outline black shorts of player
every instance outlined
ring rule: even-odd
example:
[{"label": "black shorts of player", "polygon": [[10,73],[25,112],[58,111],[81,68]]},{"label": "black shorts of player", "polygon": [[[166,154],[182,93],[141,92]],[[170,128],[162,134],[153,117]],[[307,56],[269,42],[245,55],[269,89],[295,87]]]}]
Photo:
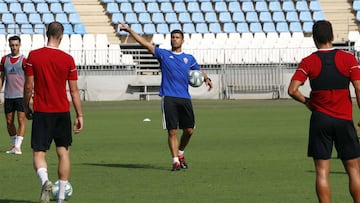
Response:
[{"label": "black shorts of player", "polygon": [[360,147],[359,142],[356,131],[354,126],[353,121],[349,120],[338,119],[317,111],[313,111],[311,116],[310,123],[309,135],[308,152],[308,156],[313,157],[314,160],[321,159],[326,160],[331,158],[332,149],[334,145],[340,159],[345,160],[353,159],[359,157],[360,157]]},{"label": "black shorts of player", "polygon": [[162,98],[162,102],[163,124],[163,129],[169,129],[167,130],[181,128],[179,129],[190,128],[194,128],[195,122],[194,114],[191,100],[189,99],[173,97],[166,96]]},{"label": "black shorts of player", "polygon": [[23,98],[5,98],[4,107],[4,112],[5,114],[12,113],[16,111],[20,112],[24,112],[24,103]]},{"label": "black shorts of player", "polygon": [[72,142],[71,119],[69,112],[61,113],[54,113],[34,112],[33,117],[31,139],[31,146],[33,150],[38,151],[45,151],[49,149],[53,140],[57,148],[61,146],[66,147],[71,146]]}]

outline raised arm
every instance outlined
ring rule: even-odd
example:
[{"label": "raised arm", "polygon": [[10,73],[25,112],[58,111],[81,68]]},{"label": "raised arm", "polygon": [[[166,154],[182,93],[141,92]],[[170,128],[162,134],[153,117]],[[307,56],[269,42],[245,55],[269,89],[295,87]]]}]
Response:
[{"label": "raised arm", "polygon": [[133,30],[127,25],[122,23],[120,23],[119,26],[121,31],[125,31],[129,33],[136,41],[144,47],[147,48],[150,53],[154,54],[154,49],[155,51],[154,45],[141,36]]}]

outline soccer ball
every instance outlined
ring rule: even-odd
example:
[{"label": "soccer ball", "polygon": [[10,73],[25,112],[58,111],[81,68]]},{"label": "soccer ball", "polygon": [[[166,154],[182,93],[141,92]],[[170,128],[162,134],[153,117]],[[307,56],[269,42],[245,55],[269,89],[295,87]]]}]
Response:
[{"label": "soccer ball", "polygon": [[204,80],[204,78],[201,72],[202,71],[196,70],[190,70],[189,75],[189,85],[193,87],[199,87],[203,84]]},{"label": "soccer ball", "polygon": [[[68,200],[71,196],[73,192],[73,190],[72,185],[68,182],[65,187],[65,200]],[[52,189],[52,191],[53,199],[56,200],[58,196],[59,188],[59,181],[57,181],[53,184]]]}]

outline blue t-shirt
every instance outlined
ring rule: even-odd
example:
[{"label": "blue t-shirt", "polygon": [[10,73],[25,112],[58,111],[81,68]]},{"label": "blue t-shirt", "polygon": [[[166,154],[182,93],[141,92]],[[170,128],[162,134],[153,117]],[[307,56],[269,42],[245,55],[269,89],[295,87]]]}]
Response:
[{"label": "blue t-shirt", "polygon": [[196,61],[196,60],[192,55],[181,52],[182,53],[176,53],[169,50],[163,49],[155,46],[154,56],[160,63],[160,67],[162,76],[159,96],[168,96],[191,99],[188,89],[189,85],[189,70],[200,70],[200,67]]}]

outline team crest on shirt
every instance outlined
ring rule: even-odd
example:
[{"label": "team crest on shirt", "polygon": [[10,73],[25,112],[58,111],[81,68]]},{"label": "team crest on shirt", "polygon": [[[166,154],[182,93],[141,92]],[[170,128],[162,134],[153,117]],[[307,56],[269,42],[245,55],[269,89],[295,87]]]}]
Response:
[{"label": "team crest on shirt", "polygon": [[186,58],[183,58],[184,63],[187,64],[188,62],[188,58],[184,57]]}]

